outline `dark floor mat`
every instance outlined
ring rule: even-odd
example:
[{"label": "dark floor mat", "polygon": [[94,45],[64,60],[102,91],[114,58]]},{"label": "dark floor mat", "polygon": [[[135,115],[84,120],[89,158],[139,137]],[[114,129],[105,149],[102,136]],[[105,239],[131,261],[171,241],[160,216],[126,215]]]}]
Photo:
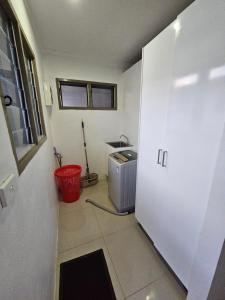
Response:
[{"label": "dark floor mat", "polygon": [[60,281],[59,296],[59,300],[116,300],[115,294],[113,288],[111,281],[104,254],[102,249],[101,249],[94,252],[74,259],[61,264],[60,267]]}]

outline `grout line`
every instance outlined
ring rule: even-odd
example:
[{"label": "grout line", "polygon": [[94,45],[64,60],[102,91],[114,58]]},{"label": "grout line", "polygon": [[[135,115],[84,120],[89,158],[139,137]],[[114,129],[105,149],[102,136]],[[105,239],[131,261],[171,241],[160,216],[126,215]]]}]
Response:
[{"label": "grout line", "polygon": [[[70,209],[72,210],[65,211],[63,207],[61,208],[60,209],[60,216],[69,214],[74,212],[75,211],[81,211],[79,210],[89,208],[89,206],[85,207],[87,206],[81,206],[84,205],[80,202],[81,203],[77,203],[77,205],[72,208]],[[79,201],[85,201],[82,199],[78,199],[80,200],[76,200]]]},{"label": "grout line", "polygon": [[[125,294],[122,286],[119,279],[118,275],[108,248],[99,222],[95,208],[87,206],[88,207],[83,207],[81,202],[81,204],[80,207],[73,207],[75,208],[70,211],[66,212],[61,212],[62,215],[75,211],[78,211],[82,209],[90,208],[94,215],[100,235],[100,236],[93,239],[91,239],[88,241],[75,246],[64,250],[61,252],[58,251],[57,256],[56,267],[56,271],[60,266],[61,262],[59,260],[61,255],[63,255],[72,250],[86,245],[90,243],[96,241],[94,240],[102,239],[105,249],[107,252],[108,257],[111,263],[111,267],[113,272],[114,272],[114,276],[120,289],[120,293],[122,294],[123,299],[125,299]],[[60,226],[60,221],[59,223],[58,230]],[[59,211],[60,209],[60,204],[59,206]],[[59,283],[58,281],[58,285],[59,287]]]},{"label": "grout line", "polygon": [[134,224],[130,224],[126,226],[125,227],[109,233],[105,234],[102,234],[106,237],[108,237],[114,234],[116,234],[124,231],[130,229],[128,228],[134,227],[138,224],[136,223],[132,223]]},{"label": "grout line", "polygon": [[89,243],[99,239],[103,237],[101,236],[97,236],[99,237],[94,238],[80,244],[69,248],[62,251],[63,252],[58,252],[58,259],[60,255],[65,254],[65,253],[77,248],[80,248],[78,247],[83,246]]},{"label": "grout line", "polygon": [[[100,215],[99,217],[97,212],[100,210],[101,212],[101,209],[97,208],[98,207],[93,207],[94,212],[97,220],[99,224],[99,226],[103,236],[107,236],[106,237],[116,233],[120,232],[129,228],[138,224],[134,216],[133,215],[134,219],[134,220],[133,224],[132,222],[128,224],[122,228],[118,228],[117,230],[107,233],[104,233],[101,229],[101,225],[99,219],[101,219],[101,217]],[[118,217],[120,216],[117,217],[122,218],[124,217],[122,216]],[[107,212],[103,212],[105,211],[102,212],[107,214]],[[129,216],[132,216],[130,215],[132,214],[128,215]],[[127,217],[127,216],[123,216],[125,217]]]},{"label": "grout line", "polygon": [[[81,243],[81,244],[74,246],[71,247],[62,251],[58,251],[58,256],[66,252],[76,248],[80,246],[84,245],[88,243],[96,240],[102,237],[102,232],[97,219],[94,209],[91,207],[82,207],[82,206],[78,208],[71,211],[71,213],[75,211],[75,210],[78,211],[85,210],[90,208],[93,214],[93,218],[94,217],[97,224],[98,231],[100,235],[94,238],[92,238],[87,241]],[[70,213],[69,211],[68,213]]]},{"label": "grout line", "polygon": [[[109,247],[108,249],[107,243],[105,239],[105,237],[110,236],[119,232],[127,230],[129,227],[133,227],[137,226],[137,222],[136,224],[134,223],[135,224],[131,224],[128,226],[115,232],[112,232],[108,234],[104,235],[101,229],[102,237],[103,238],[111,260],[120,285],[123,293],[124,299],[128,299],[126,298],[129,297],[137,293],[143,289],[159,280],[165,276],[166,276],[166,274],[165,272],[157,278],[152,281],[149,282],[144,286],[139,289],[133,293],[128,295],[129,296],[125,296],[125,292],[122,286],[122,284],[119,279],[118,272],[117,274],[116,268],[113,262],[113,260],[110,254]],[[99,224],[99,221],[96,215],[96,217]],[[95,213],[96,214],[96,211]]]},{"label": "grout line", "polygon": [[100,226],[99,221],[96,215],[96,211],[94,211],[97,221],[99,225],[103,240],[111,262],[113,270],[114,270],[115,276],[117,280],[122,293],[123,299],[125,299],[125,294],[124,290],[122,286],[122,284],[119,279],[118,273],[117,272],[112,258],[110,254],[109,248],[108,247],[103,233]]},{"label": "grout line", "polygon": [[[89,206],[83,206],[83,201],[85,201],[84,199],[80,199],[82,202],[76,207],[72,208],[72,210],[67,212],[60,213],[64,214],[71,213],[77,211],[81,211],[81,209],[86,210],[84,209],[90,208],[93,213],[95,220],[97,223],[97,227],[100,235],[99,236],[72,247],[69,248],[57,253],[57,257],[56,268],[57,269],[63,261],[61,262],[60,263],[59,259],[61,255],[65,255],[66,253],[81,247],[89,244],[97,240],[101,239],[103,242],[106,252],[111,263],[111,267],[113,272],[114,272],[115,279],[118,281],[118,285],[121,291],[121,292],[123,299],[128,299],[132,296],[135,295],[144,289],[158,281],[162,279],[167,277],[167,272],[163,272],[158,278],[151,281],[142,287],[137,290],[126,296],[122,283],[119,278],[119,273],[118,273],[114,263],[113,258],[110,253],[106,238],[114,234],[117,234],[122,231],[128,230],[130,227],[134,227],[139,225],[135,222],[115,231],[104,234],[102,229],[101,222],[101,217],[98,213],[98,211],[95,207]],[[60,204],[59,206],[59,211],[60,209]],[[154,254],[157,255],[157,252]],[[57,228],[59,229],[60,226]],[[94,195],[94,190],[93,193]],[[60,225],[60,221],[59,224]]]},{"label": "grout line", "polygon": [[127,299],[132,296],[138,293],[147,287],[162,279],[164,276],[165,278],[165,274],[162,275],[158,278],[145,285],[141,288],[132,293],[128,295],[125,299]]}]

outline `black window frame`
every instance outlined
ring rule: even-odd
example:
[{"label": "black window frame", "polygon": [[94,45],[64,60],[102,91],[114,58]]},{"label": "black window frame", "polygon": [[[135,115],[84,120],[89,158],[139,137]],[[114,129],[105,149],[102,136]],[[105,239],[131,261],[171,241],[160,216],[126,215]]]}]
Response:
[{"label": "black window frame", "polygon": [[[117,110],[117,84],[113,83],[89,81],[70,79],[60,78],[56,78],[56,83],[58,98],[59,109],[62,110],[103,110],[110,111]],[[78,86],[86,86],[87,90],[87,107],[65,106],[63,103],[61,87],[61,85]],[[112,90],[113,91],[112,98],[112,106],[110,107],[93,107],[92,96],[92,86],[95,88],[108,88]]]},{"label": "black window frame", "polygon": [[[14,142],[11,123],[9,119],[6,105],[3,92],[0,80],[0,96],[7,126],[12,148],[16,163],[19,175],[20,175],[31,160],[45,141],[47,140],[46,131],[43,113],[41,97],[38,78],[37,71],[35,56],[17,17],[15,12],[8,0],[2,0],[0,4],[0,8],[6,16],[9,23],[13,30],[14,40],[16,48],[16,58],[18,61],[20,68],[20,77],[22,82],[25,99],[32,135],[32,141],[31,146],[20,159],[18,156],[16,150],[16,146]],[[33,112],[31,95],[28,86],[29,82],[26,70],[25,59],[25,55],[24,51],[27,51],[32,62],[33,69],[34,73],[34,78],[36,85],[37,100],[39,107],[39,116],[41,121],[42,127],[42,135],[39,139],[35,129],[34,113]]]}]

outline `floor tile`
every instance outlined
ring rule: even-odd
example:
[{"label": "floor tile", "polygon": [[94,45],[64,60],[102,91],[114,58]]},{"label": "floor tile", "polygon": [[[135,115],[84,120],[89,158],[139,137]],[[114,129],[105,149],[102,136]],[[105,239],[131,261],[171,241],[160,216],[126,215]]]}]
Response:
[{"label": "floor tile", "polygon": [[91,199],[101,204],[101,205],[105,205],[109,208],[114,208],[111,202],[108,197],[108,189],[107,185],[103,183],[98,183],[100,184],[96,185],[96,189],[91,192],[87,191],[85,194],[86,197]]},{"label": "floor tile", "polygon": [[165,276],[149,285],[145,288],[131,296],[125,299],[130,300],[184,300],[186,299],[186,295],[182,288],[179,286],[175,279],[171,276],[169,277]]},{"label": "floor tile", "polygon": [[59,209],[60,207],[59,214],[61,215],[66,213],[70,213],[72,211],[76,209],[81,209],[82,207],[80,199],[76,201],[71,203],[66,203],[61,200],[59,204]]},{"label": "floor tile", "polygon": [[86,197],[93,195],[99,195],[97,194],[107,195],[108,191],[108,186],[106,181],[102,180],[103,181],[99,181],[96,185],[88,187],[83,189],[83,193],[85,196]]},{"label": "floor tile", "polygon": [[106,212],[97,208],[95,208],[95,211],[96,215],[101,231],[104,234],[102,235],[107,235],[121,230],[133,225],[134,224],[136,224],[136,221],[134,215],[135,214],[131,214],[126,216],[117,216]]},{"label": "floor tile", "polygon": [[[124,299],[124,295],[123,294],[117,277],[106,247],[105,244],[104,240],[101,238],[85,244],[81,246],[74,248],[59,255],[58,259],[57,272],[58,272],[57,277],[59,280],[60,263],[64,262],[83,255],[90,253],[99,249],[103,249],[108,268],[113,286],[117,299],[120,300]],[[56,289],[57,291],[57,296],[58,294],[58,285]]]},{"label": "floor tile", "polygon": [[112,203],[108,197],[109,196],[101,191],[99,191],[89,195],[86,199],[90,199],[101,205],[107,207],[105,208],[111,209],[115,211],[115,209]]},{"label": "floor tile", "polygon": [[107,236],[105,238],[106,244],[117,273],[118,277],[126,297],[141,289],[150,283],[162,277],[166,270],[165,266],[156,253],[150,242],[139,227],[134,225],[128,228]]},{"label": "floor tile", "polygon": [[83,189],[80,199],[74,203],[68,204],[60,201],[59,241],[59,254],[57,268],[57,282],[59,282],[59,263],[91,252],[101,248],[104,250],[105,255],[117,299],[121,300],[126,297],[130,300],[135,300],[139,299],[148,300],[181,300],[185,299],[185,295],[182,290],[159,257],[154,248],[143,232],[137,224],[133,214],[125,217],[114,216],[95,207],[84,201],[89,198],[106,207],[115,210],[108,196],[108,187],[106,181],[101,181],[96,185]]},{"label": "floor tile", "polygon": [[98,238],[101,236],[100,230],[97,221],[96,217],[92,208],[88,207],[84,209],[83,208],[75,210],[65,214],[60,214],[59,237],[59,251],[60,253],[64,251],[77,246]]},{"label": "floor tile", "polygon": [[99,181],[96,185],[92,186],[82,189],[80,197],[80,199],[74,202],[70,203],[65,203],[62,201],[60,201],[60,214],[64,214],[81,208],[85,208],[90,207],[90,204],[85,201],[88,198],[94,198],[102,203],[103,203],[106,198],[107,200],[107,189],[108,191],[107,182],[105,181]]},{"label": "floor tile", "polygon": [[[128,227],[136,222],[134,217],[134,213],[127,216],[117,216],[104,211],[98,208],[94,207],[95,213],[99,223],[102,233],[105,235],[115,232]],[[90,199],[95,201],[97,203],[113,211],[116,211],[111,201],[108,196],[108,192],[107,185],[102,184],[100,188],[89,196]]]}]

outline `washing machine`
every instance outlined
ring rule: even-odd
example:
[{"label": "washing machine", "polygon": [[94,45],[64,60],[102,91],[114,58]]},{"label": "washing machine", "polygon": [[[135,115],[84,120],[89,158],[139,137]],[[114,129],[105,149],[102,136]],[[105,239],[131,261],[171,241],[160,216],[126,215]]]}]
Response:
[{"label": "washing machine", "polygon": [[124,150],[126,151],[122,151],[110,154],[108,160],[108,193],[111,200],[115,207],[118,212],[133,212],[135,208],[136,181],[137,159],[137,153],[133,151],[129,150]]}]

